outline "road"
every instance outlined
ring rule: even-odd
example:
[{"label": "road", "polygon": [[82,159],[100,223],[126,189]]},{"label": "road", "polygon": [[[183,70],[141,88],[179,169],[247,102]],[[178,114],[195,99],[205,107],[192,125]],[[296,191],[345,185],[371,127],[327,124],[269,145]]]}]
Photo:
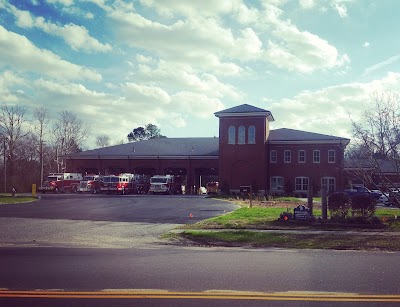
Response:
[{"label": "road", "polygon": [[400,253],[381,252],[222,248],[170,246],[156,235],[185,222],[191,223],[198,215],[210,216],[234,209],[229,203],[212,201],[203,197],[152,197],[140,196],[108,197],[66,196],[59,198],[50,196],[34,204],[11,206],[0,206],[0,243],[0,266],[2,270],[0,277],[0,305],[23,306],[85,305],[90,306],[128,305],[143,306],[185,306],[192,305],[223,306],[262,305],[286,306],[334,305],[342,301],[347,304],[367,303],[377,306],[384,301],[393,306],[400,302],[400,279],[397,268]]}]

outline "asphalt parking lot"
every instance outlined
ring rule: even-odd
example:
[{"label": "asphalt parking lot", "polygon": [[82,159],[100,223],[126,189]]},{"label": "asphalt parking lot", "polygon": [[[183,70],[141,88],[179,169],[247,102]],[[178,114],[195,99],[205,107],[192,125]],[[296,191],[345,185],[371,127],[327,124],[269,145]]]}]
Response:
[{"label": "asphalt parking lot", "polygon": [[62,194],[43,194],[39,200],[31,203],[11,205],[0,205],[0,246],[36,246],[91,247],[136,248],[161,243],[160,235],[181,225],[188,224],[236,210],[236,206],[230,203],[196,195],[122,195]]}]

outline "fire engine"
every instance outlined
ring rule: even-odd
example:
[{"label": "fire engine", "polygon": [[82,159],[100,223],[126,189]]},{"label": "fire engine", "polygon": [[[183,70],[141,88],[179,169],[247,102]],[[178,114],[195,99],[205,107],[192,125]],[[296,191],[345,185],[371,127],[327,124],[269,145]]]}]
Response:
[{"label": "fire engine", "polygon": [[66,191],[77,193],[79,185],[82,178],[82,174],[78,173],[50,173],[47,177],[42,186],[38,188],[38,191],[43,193],[50,192],[58,193],[59,192],[68,192]]},{"label": "fire engine", "polygon": [[150,176],[148,175],[141,175],[137,174],[135,175],[134,176],[134,181],[133,183],[134,187],[133,192],[137,194],[146,194],[149,192],[150,186]]},{"label": "fire engine", "polygon": [[135,175],[130,173],[122,173],[124,174],[114,175],[108,175],[103,177],[100,187],[101,192],[103,193],[112,194],[110,193],[119,194],[128,194],[134,192],[134,181]]},{"label": "fire engine", "polygon": [[84,176],[83,180],[81,180],[79,186],[79,190],[78,190],[80,193],[85,192],[89,192],[95,194],[100,192],[101,190],[100,186],[103,176],[95,174],[88,174]]},{"label": "fire engine", "polygon": [[167,175],[156,175],[150,178],[150,186],[149,193],[152,194],[162,193],[165,194],[182,194],[182,182],[180,177],[179,176]]},{"label": "fire engine", "polygon": [[216,182],[212,181],[214,182],[208,182],[206,185],[207,194],[209,195],[212,194],[218,194],[219,184],[220,183]]}]

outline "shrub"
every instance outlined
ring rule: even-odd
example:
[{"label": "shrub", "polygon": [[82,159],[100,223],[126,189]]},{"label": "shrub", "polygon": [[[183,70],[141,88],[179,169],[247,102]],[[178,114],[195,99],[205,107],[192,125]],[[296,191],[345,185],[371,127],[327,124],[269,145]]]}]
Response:
[{"label": "shrub", "polygon": [[350,197],[346,194],[342,192],[338,192],[336,193],[332,193],[328,198],[328,208],[331,214],[331,216],[335,216],[341,218],[341,219],[345,219],[350,209]]},{"label": "shrub", "polygon": [[364,218],[373,216],[375,212],[375,199],[369,195],[367,194],[361,194],[359,195],[355,195],[351,197],[351,207],[353,212],[357,213],[363,217]]}]

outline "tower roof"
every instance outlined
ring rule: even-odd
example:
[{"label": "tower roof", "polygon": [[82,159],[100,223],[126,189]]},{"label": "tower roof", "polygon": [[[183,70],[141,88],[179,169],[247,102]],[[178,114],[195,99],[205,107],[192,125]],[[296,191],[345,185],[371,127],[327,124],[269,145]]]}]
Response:
[{"label": "tower roof", "polygon": [[238,106],[237,106],[216,112],[215,111],[214,115],[219,118],[222,117],[229,117],[248,116],[262,116],[267,117],[268,121],[274,121],[274,119],[270,111],[263,109],[247,104],[243,104]]}]

